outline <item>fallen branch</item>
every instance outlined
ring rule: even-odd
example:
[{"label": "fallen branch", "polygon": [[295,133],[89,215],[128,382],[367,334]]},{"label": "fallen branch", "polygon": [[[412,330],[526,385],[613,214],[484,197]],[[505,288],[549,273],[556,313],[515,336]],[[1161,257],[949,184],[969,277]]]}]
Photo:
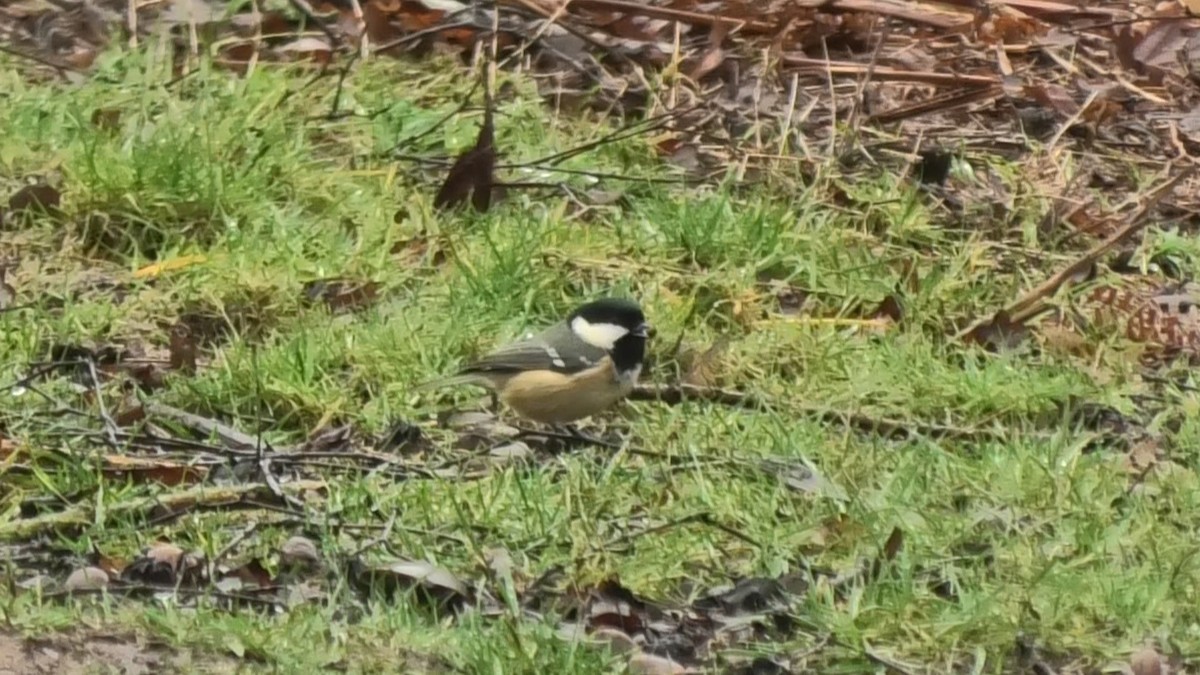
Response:
[{"label": "fallen branch", "polygon": [[844,61],[835,61],[792,55],[784,55],[780,61],[786,66],[796,68],[802,71],[825,73],[830,75],[855,76],[866,75],[869,71],[872,79],[876,81],[921,83],[937,86],[980,87],[992,87],[1002,84],[995,76],[961,74],[938,71],[911,71],[892,67],[876,66],[872,68],[870,64]]},{"label": "fallen branch", "polygon": [[[159,495],[106,505],[103,511],[103,518],[109,519],[125,516],[143,516],[155,509],[179,510],[201,505],[212,505],[237,502],[248,497],[271,496],[271,489],[261,484],[247,484],[221,487],[202,486],[179,492]],[[0,541],[26,538],[67,527],[96,524],[96,510],[93,503],[75,505],[62,511],[8,522],[0,526]],[[281,488],[285,493],[293,495],[325,489],[325,481],[301,480],[282,484]]]},{"label": "fallen branch", "polygon": [[[211,419],[200,416],[159,403],[151,402],[146,404],[146,413],[171,419],[199,434],[206,437],[215,437],[224,446],[232,450],[256,451],[261,444],[258,438],[242,432],[232,427]],[[290,452],[294,448],[274,448],[276,452],[283,453]]]},{"label": "fallen branch", "polygon": [[1066,267],[1001,310],[974,323],[958,333],[957,338],[963,339],[995,320],[996,316],[1004,316],[1009,324],[1020,325],[1049,308],[1046,299],[1053,296],[1061,287],[1096,263],[1103,256],[1147,226],[1149,222],[1147,217],[1153,208],[1183,180],[1195,172],[1195,167],[1188,167],[1152,190],[1139,209],[1130,216],[1127,224],[1108,238],[1096,245]]},{"label": "fallen branch", "polygon": [[753,395],[740,391],[711,387],[699,386],[683,383],[661,385],[639,384],[629,396],[629,400],[653,401],[670,405],[678,405],[687,400],[700,400],[733,407],[770,407]]}]

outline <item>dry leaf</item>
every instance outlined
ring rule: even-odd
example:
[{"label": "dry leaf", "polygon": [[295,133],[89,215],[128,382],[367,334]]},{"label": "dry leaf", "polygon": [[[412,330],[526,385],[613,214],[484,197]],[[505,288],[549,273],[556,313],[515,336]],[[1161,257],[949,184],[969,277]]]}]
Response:
[{"label": "dry leaf", "polygon": [[0,311],[10,307],[14,304],[16,297],[16,291],[15,287],[8,283],[6,277],[7,267],[0,263]]},{"label": "dry leaf", "polygon": [[493,104],[485,84],[485,105],[484,118],[476,142],[472,148],[458,157],[450,169],[445,180],[434,199],[434,207],[438,209],[450,209],[466,202],[469,197],[475,210],[482,213],[489,210],[492,200],[495,167],[497,158],[495,146],[493,114],[492,110]]},{"label": "dry leaf", "polygon": [[155,482],[169,486],[197,483],[207,475],[208,468],[204,466],[192,466],[172,461],[125,455],[105,455],[102,471],[108,477],[130,478],[136,482]]},{"label": "dry leaf", "polygon": [[1014,322],[1007,311],[999,310],[991,319],[976,326],[965,335],[963,339],[969,344],[978,344],[990,350],[997,351],[1015,348],[1025,341],[1030,334],[1028,327],[1023,323]]},{"label": "dry leaf", "polygon": [[729,30],[730,24],[721,22],[712,27],[709,38],[709,47],[699,60],[685,70],[686,77],[697,82],[719,67],[724,60],[725,56],[722,45]]},{"label": "dry leaf", "polygon": [[185,374],[196,373],[198,346],[188,325],[179,320],[171,329],[169,336],[169,368]]},{"label": "dry leaf", "polygon": [[238,579],[241,588],[264,588],[273,585],[273,577],[258,559],[252,559],[242,565],[226,572],[226,579],[233,578]]},{"label": "dry leaf", "polygon": [[1094,353],[1095,349],[1082,334],[1075,330],[1064,320],[1047,320],[1039,323],[1037,332],[1039,343],[1047,353],[1061,357],[1073,356],[1086,357]]},{"label": "dry leaf", "polygon": [[352,572],[356,582],[363,591],[378,589],[388,594],[401,590],[412,590],[415,597],[428,605],[441,609],[458,610],[471,596],[469,590],[457,577],[447,570],[424,561],[402,560],[371,567],[367,567],[356,561],[352,561]]},{"label": "dry leaf", "polygon": [[1158,440],[1154,438],[1147,438],[1133,444],[1125,456],[1125,467],[1127,472],[1136,475],[1142,475],[1155,466],[1159,459],[1161,446]]},{"label": "dry leaf", "polygon": [[870,317],[874,319],[885,319],[894,324],[898,324],[904,319],[904,310],[899,297],[895,294],[890,294],[885,297],[874,311]]},{"label": "dry leaf", "polygon": [[721,336],[707,350],[699,354],[688,352],[681,356],[684,361],[688,363],[687,369],[682,379],[682,383],[699,387],[711,387],[719,385],[723,358],[728,349],[731,340],[726,336]]},{"label": "dry leaf", "polygon": [[122,111],[118,108],[98,108],[93,111],[91,119],[91,123],[99,129],[107,131],[114,131],[119,129]]},{"label": "dry leaf", "polygon": [[889,561],[893,561],[902,549],[904,541],[904,533],[899,527],[895,527],[886,541],[882,551],[882,559]]},{"label": "dry leaf", "polygon": [[289,538],[283,545],[280,552],[280,564],[284,566],[302,569],[315,569],[321,566],[321,557],[316,545],[313,541],[305,537],[296,535]]},{"label": "dry leaf", "polygon": [[6,462],[17,453],[18,449],[16,442],[0,434],[0,461]]},{"label": "dry leaf", "polygon": [[31,213],[53,215],[58,213],[62,196],[60,191],[46,184],[36,184],[25,186],[12,195],[9,200],[8,209],[4,215],[4,221],[8,222],[21,215]]}]

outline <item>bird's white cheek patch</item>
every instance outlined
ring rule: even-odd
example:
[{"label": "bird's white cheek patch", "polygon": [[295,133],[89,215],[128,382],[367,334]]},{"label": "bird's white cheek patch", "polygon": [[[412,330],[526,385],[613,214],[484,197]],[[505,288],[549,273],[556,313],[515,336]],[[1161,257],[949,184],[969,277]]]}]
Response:
[{"label": "bird's white cheek patch", "polygon": [[571,330],[583,340],[594,346],[607,351],[613,349],[617,341],[629,333],[628,329],[615,324],[607,323],[592,323],[581,317],[577,317],[572,321]]}]

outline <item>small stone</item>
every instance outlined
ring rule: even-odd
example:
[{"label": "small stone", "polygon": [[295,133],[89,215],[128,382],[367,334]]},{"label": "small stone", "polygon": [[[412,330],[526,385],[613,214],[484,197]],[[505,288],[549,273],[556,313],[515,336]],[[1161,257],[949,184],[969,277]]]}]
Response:
[{"label": "small stone", "polygon": [[1132,654],[1130,664],[1133,675],[1167,675],[1168,672],[1162,658],[1153,647],[1147,646]]},{"label": "small stone", "polygon": [[514,566],[511,556],[507,550],[502,547],[493,547],[484,550],[483,556],[489,570],[498,577],[505,578],[512,575]]},{"label": "small stone", "polygon": [[629,664],[629,673],[636,675],[683,675],[686,671],[684,667],[670,659],[646,653],[638,653],[631,658]]},{"label": "small stone", "polygon": [[638,646],[634,639],[624,632],[618,629],[607,627],[601,627],[592,632],[590,637],[594,641],[607,646],[613,653],[626,654],[638,651]]},{"label": "small stone", "polygon": [[98,567],[84,567],[73,571],[68,577],[64,585],[65,589],[69,592],[99,590],[107,587],[110,580],[106,572]]},{"label": "small stone", "polygon": [[288,539],[281,548],[280,559],[281,564],[285,566],[294,566],[304,568],[315,568],[320,566],[321,558],[315,543],[306,537],[296,535]]},{"label": "small stone", "polygon": [[156,542],[147,548],[143,554],[146,559],[166,566],[174,570],[179,570],[185,554],[181,548],[173,544],[162,542]]},{"label": "small stone", "polygon": [[498,460],[505,461],[517,461],[526,459],[532,455],[532,450],[526,443],[519,441],[514,441],[494,448],[489,452],[490,456]]}]

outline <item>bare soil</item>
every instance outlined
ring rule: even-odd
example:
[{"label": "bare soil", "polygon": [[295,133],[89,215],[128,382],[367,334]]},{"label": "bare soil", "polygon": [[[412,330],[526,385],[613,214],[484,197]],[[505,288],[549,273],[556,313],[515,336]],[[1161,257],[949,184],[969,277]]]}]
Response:
[{"label": "bare soil", "polygon": [[64,634],[35,639],[28,639],[14,633],[0,633],[0,675],[88,675],[115,673],[126,675],[149,675],[166,672],[221,674],[238,672],[239,663],[232,658],[213,654],[200,655],[190,652],[178,652],[161,646],[149,645],[130,635]]}]

